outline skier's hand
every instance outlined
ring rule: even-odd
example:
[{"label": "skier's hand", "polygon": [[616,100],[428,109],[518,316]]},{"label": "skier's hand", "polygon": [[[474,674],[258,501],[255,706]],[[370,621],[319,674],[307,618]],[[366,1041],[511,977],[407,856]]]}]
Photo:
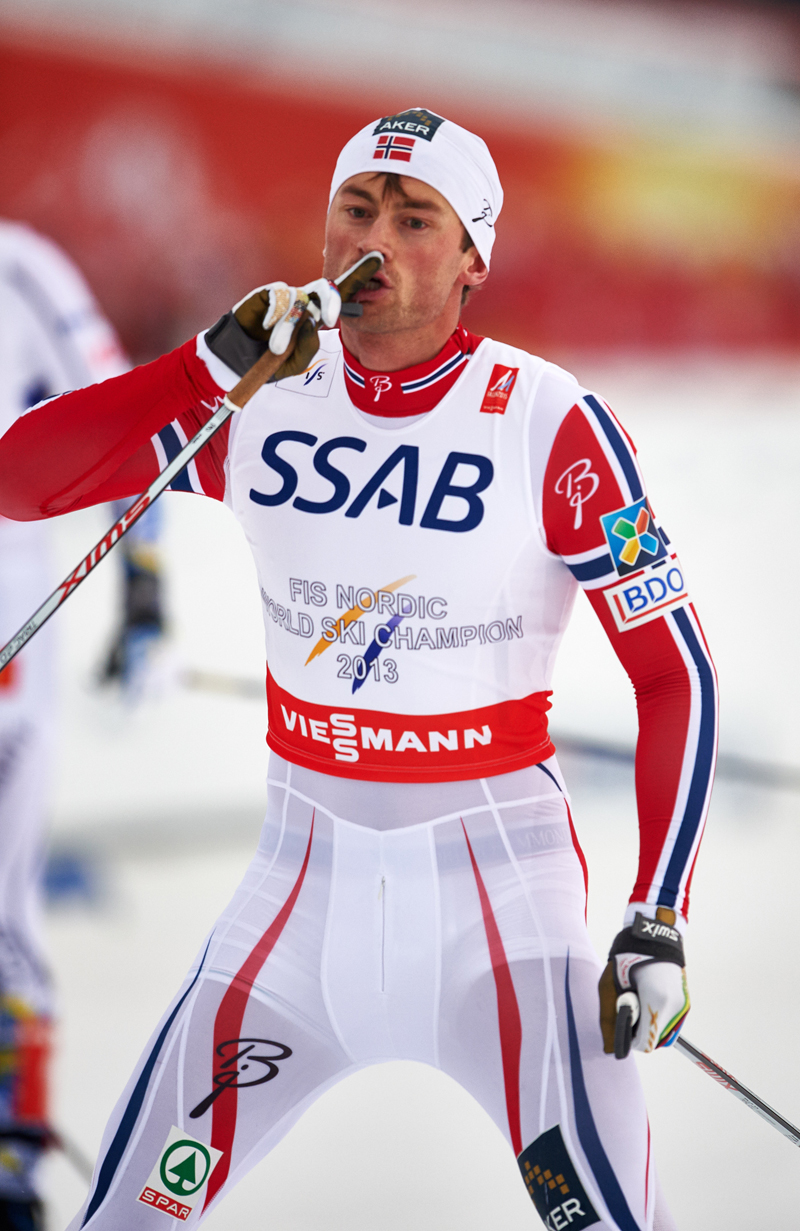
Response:
[{"label": "skier's hand", "polygon": [[600,1022],[605,1052],[623,1059],[632,1047],[637,1051],[650,1052],[675,1041],[690,1007],[686,978],[682,938],[674,925],[675,913],[659,907],[653,920],[637,912],[633,925],[620,931],[612,944],[607,965],[599,982],[600,1006]]},{"label": "skier's hand", "polygon": [[[317,329],[322,324],[328,327],[335,325],[342,307],[367,284],[383,261],[382,254],[370,253],[342,274],[335,284],[322,277],[297,289],[279,281],[267,284],[252,291],[205,333],[205,342],[211,352],[241,378],[268,349],[277,356],[284,353],[296,327],[297,338],[294,350],[272,379],[278,380],[301,373],[307,369],[319,347]],[[350,303],[351,315],[361,315],[361,305]]]},{"label": "skier's hand", "polygon": [[320,278],[299,288],[289,287],[285,282],[273,282],[256,289],[234,306],[233,315],[243,330],[257,342],[266,343],[273,354],[278,355],[285,353],[296,327],[298,332],[295,348],[285,363],[277,371],[274,379],[279,380],[305,371],[319,348],[317,329],[320,324],[331,327],[336,324],[341,307],[341,297],[336,287],[325,279]]}]

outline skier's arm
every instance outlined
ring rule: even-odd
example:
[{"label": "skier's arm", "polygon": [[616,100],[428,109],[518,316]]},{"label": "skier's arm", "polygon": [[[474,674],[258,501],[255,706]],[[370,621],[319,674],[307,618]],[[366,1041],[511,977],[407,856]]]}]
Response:
[{"label": "skier's arm", "polygon": [[[35,520],[110,500],[138,495],[207,418],[224,393],[198,352],[203,344],[193,339],[171,353],[114,378],[46,401],[22,416],[0,440],[0,514],[19,520]],[[227,447],[227,424],[198,457],[194,477],[185,471],[173,485],[184,490],[198,490],[221,499],[224,491],[223,463]]]},{"label": "skier's arm", "polygon": [[[244,298],[208,332],[209,345],[202,334],[160,359],[97,385],[64,394],[37,405],[0,439],[0,514],[18,520],[36,520],[91,505],[138,494],[170,463],[261,353],[284,354],[299,320],[297,345],[275,375],[276,379],[302,371],[318,348],[317,329],[320,323],[331,327],[338,318],[342,300],[338,289],[323,278],[294,289],[283,283],[266,284]],[[227,422],[169,487],[224,499],[224,467],[230,429]],[[348,298],[366,283],[382,257],[370,253],[340,279],[342,293]]]},{"label": "skier's arm", "polygon": [[716,746],[716,678],[698,618],[685,590],[682,569],[666,536],[653,520],[633,446],[605,404],[591,394],[578,397],[557,430],[544,477],[542,504],[548,547],[562,557],[584,589],[633,685],[638,708],[639,730],[636,757],[636,784],[640,829],[640,861],[631,902],[668,908],[686,917],[691,876],[708,806]]},{"label": "skier's arm", "polygon": [[584,589],[634,687],[640,721],[635,768],[640,830],[639,870],[622,929],[614,940],[600,984],[600,1022],[605,1051],[623,1058],[631,1047],[647,1052],[673,1043],[690,1008],[681,935],[686,919],[691,878],[708,806],[716,751],[717,719],[716,677],[699,622],[687,594],[679,561],[650,509],[633,445],[605,404],[595,396],[578,390],[579,396],[558,426],[543,479],[542,520],[549,549],[560,555]]}]

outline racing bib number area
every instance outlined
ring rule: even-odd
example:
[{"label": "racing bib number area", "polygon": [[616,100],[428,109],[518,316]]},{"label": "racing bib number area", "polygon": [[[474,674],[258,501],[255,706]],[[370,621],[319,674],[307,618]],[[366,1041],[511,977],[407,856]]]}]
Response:
[{"label": "racing bib number area", "polygon": [[690,601],[677,555],[648,567],[628,577],[623,581],[606,589],[604,593],[619,631],[624,631],[655,619],[676,608],[683,607]]},{"label": "racing bib number area", "polygon": [[189,1136],[184,1131],[173,1126],[159,1155],[138,1200],[180,1221],[186,1221],[201,1197],[206,1184],[217,1163],[222,1156],[222,1152]]},{"label": "racing bib number area", "polygon": [[550,707],[549,691],[476,709],[442,714],[401,714],[352,708],[347,712],[296,698],[280,687],[268,672],[267,693],[269,716],[268,746],[294,764],[340,776],[381,781],[452,781],[509,771],[542,761],[555,752],[548,735],[546,714]]},{"label": "racing bib number area", "polygon": [[580,1180],[567,1150],[560,1128],[556,1126],[537,1137],[518,1157],[518,1164],[530,1196],[545,1226],[552,1231],[580,1231],[600,1222],[600,1218],[592,1205]]}]

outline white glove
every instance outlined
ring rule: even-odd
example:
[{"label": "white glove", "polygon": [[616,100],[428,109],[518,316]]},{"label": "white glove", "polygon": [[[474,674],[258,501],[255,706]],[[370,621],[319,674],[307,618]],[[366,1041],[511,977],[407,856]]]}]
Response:
[{"label": "white glove", "polygon": [[600,1019],[605,1051],[623,1059],[631,1048],[646,1053],[671,1044],[677,1036],[690,1007],[685,968],[682,939],[674,925],[675,913],[659,907],[654,920],[637,911],[633,925],[619,933],[612,945],[608,962],[600,981]]},{"label": "white glove", "polygon": [[242,327],[252,336],[267,339],[270,351],[276,355],[284,354],[289,344],[295,326],[304,311],[316,323],[321,323],[330,328],[334,326],[339,316],[342,302],[338,289],[325,278],[319,278],[299,288],[289,287],[285,282],[272,282],[252,291],[234,306],[233,312]]}]

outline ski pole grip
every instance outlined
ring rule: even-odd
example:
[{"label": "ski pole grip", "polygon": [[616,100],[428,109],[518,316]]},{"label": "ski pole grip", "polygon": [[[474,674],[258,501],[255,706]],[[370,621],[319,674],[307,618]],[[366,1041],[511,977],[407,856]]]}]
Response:
[{"label": "ski pole grip", "polygon": [[307,313],[303,312],[298,321],[287,349],[278,356],[267,350],[245,374],[227,395],[227,401],[238,409],[242,409],[263,384],[268,382],[292,353],[296,344],[299,327],[307,317]]}]

